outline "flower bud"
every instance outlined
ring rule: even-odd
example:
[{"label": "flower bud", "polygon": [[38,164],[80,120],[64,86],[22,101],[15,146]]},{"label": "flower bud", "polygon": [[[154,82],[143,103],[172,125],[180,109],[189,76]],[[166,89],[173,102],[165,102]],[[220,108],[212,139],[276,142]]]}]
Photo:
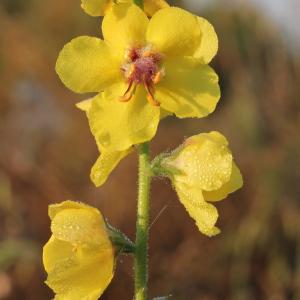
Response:
[{"label": "flower bud", "polygon": [[[104,291],[110,282],[114,274],[116,250],[119,254],[124,235],[120,239],[121,233],[119,232],[118,244],[115,248],[109,233],[113,231],[106,223],[99,210],[79,202],[65,201],[61,203],[49,206],[49,214],[51,221],[51,227],[52,235],[46,244],[43,249],[43,263],[48,276],[46,283],[56,294],[57,299],[76,300],[86,299],[97,300]],[[128,238],[126,241],[127,249],[130,244]]]},{"label": "flower bud", "polygon": [[238,189],[243,185],[242,177],[238,168],[233,160],[231,152],[228,147],[228,143],[225,137],[218,132],[211,132],[196,135],[189,138],[179,147],[168,156],[163,158],[160,162],[160,166],[164,171],[161,173],[168,174],[178,195],[180,200],[187,210],[191,217],[195,220],[198,227],[201,232],[209,236],[219,233],[219,229],[215,225],[218,217],[218,213],[215,207],[208,202],[219,201],[227,197],[228,194],[233,192]]}]

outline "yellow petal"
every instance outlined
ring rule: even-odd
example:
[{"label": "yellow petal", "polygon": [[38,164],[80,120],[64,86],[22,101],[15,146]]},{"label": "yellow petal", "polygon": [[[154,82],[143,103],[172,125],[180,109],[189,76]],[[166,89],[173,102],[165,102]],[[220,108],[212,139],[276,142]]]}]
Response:
[{"label": "yellow petal", "polygon": [[68,242],[62,241],[57,239],[52,235],[48,242],[47,242],[43,248],[43,262],[46,272],[49,273],[54,267],[56,262],[60,260],[63,261],[69,260],[71,259],[75,259],[76,252],[72,250],[74,248],[72,244]]},{"label": "yellow petal", "polygon": [[110,7],[111,9],[112,1],[113,0],[81,0],[81,6],[87,14],[88,14],[92,16],[102,16],[107,12]]},{"label": "yellow petal", "polygon": [[113,170],[123,158],[133,151],[133,148],[123,151],[109,151],[104,148],[103,148],[99,157],[93,166],[91,170],[91,172],[90,176],[93,183],[98,187],[104,184],[106,181],[108,177]]},{"label": "yellow petal", "polygon": [[[87,14],[88,14],[95,17],[98,16],[103,16],[108,13],[114,3],[114,0],[81,0],[82,3],[81,6]],[[169,7],[169,6],[166,1],[162,0],[145,0],[144,3],[144,9],[146,13],[148,16],[152,16],[158,9]],[[133,4],[133,0],[117,0],[117,4],[128,3]]]},{"label": "yellow petal", "polygon": [[56,213],[52,220],[51,225],[51,230],[55,238],[68,242],[75,244],[96,244],[105,246],[110,243],[105,223],[102,216],[98,210],[84,207],[80,208],[67,208],[63,209]]},{"label": "yellow petal", "polygon": [[172,114],[172,113],[168,111],[161,108],[160,111],[160,120],[165,119],[167,117],[171,116]]},{"label": "yellow petal", "polygon": [[194,59],[186,59],[167,60],[164,65],[166,74],[164,78],[155,87],[155,98],[161,103],[161,107],[168,111],[175,113],[177,117],[181,118],[192,117],[204,117],[213,112],[220,98],[220,89],[218,83],[218,77],[212,68],[206,65],[200,65],[196,63]]},{"label": "yellow petal", "polygon": [[215,131],[212,131],[208,133],[203,133],[196,135],[190,137],[185,140],[184,144],[187,145],[196,144],[196,143],[200,145],[201,144],[206,140],[208,140],[214,143],[217,143],[221,145],[222,146],[228,146],[228,142],[225,136],[223,135],[219,132]]},{"label": "yellow petal", "polygon": [[193,55],[194,58],[196,58],[200,59],[201,63],[206,64],[208,64],[216,54],[218,50],[218,38],[213,26],[205,19],[200,17],[198,17],[198,23],[200,28],[201,34],[201,39],[200,43],[198,47]]},{"label": "yellow petal", "polygon": [[88,210],[97,215],[99,213],[98,209],[88,205],[81,202],[77,202],[69,200],[68,200],[55,204],[53,204],[49,205],[48,212],[48,214],[51,220],[60,212],[67,209],[83,209]]},{"label": "yellow petal", "polygon": [[[174,175],[176,181],[183,182],[189,186],[198,187],[203,190],[210,191],[218,189],[230,180],[232,169],[232,156],[230,151],[226,145],[227,142],[224,136],[225,144],[220,138],[216,138],[216,132],[206,134],[200,134],[197,136],[198,140],[194,143],[189,143],[185,145],[170,163],[174,167],[181,171],[182,174]],[[212,136],[209,138],[206,136]]]},{"label": "yellow petal", "polygon": [[88,112],[91,106],[92,100],[94,98],[90,98],[85,100],[84,100],[80,102],[76,103],[76,107],[81,110],[85,112]]},{"label": "yellow petal", "polygon": [[98,145],[99,149],[105,148],[106,150],[123,151],[128,149],[133,145],[138,144],[152,139],[156,132],[160,116],[160,108],[151,105],[147,102],[144,88],[139,86],[131,100],[127,102],[120,102],[119,99],[124,93],[126,89],[126,85],[121,83],[106,90],[95,98],[89,111],[88,115],[90,127]]},{"label": "yellow petal", "polygon": [[157,13],[156,12],[150,21],[147,32],[147,43],[153,45],[155,50],[168,56],[183,56],[192,55],[195,51],[200,43],[201,39],[201,34],[198,21],[196,16],[182,9],[175,7],[170,7],[159,10]]},{"label": "yellow petal", "polygon": [[[90,177],[93,183],[98,187],[104,184],[110,174],[123,158],[133,151],[133,147],[123,151],[113,151],[107,150],[101,146],[100,151],[100,156],[92,167]],[[78,108],[84,111],[88,114],[89,110],[91,107],[93,98],[79,102],[76,105]]]},{"label": "yellow petal", "polygon": [[83,36],[73,39],[70,43],[66,44],[60,53],[56,63],[56,71],[64,84],[70,89],[77,93],[98,92],[110,85],[119,78],[121,78],[120,63],[109,47],[100,39],[93,37]]},{"label": "yellow petal", "polygon": [[220,231],[215,225],[217,221],[218,217],[218,213],[216,208],[211,204],[204,201],[201,189],[193,188],[183,183],[175,181],[173,183],[177,192],[180,201],[185,207],[190,216],[194,219],[200,231],[204,234],[208,236],[213,236],[219,233]]},{"label": "yellow petal", "polygon": [[111,244],[106,248],[90,246],[81,246],[75,247],[70,243],[59,240],[52,236],[43,249],[43,262],[48,275],[46,283],[56,294],[55,299],[72,300],[97,300],[102,294],[112,279],[114,271],[114,252]]},{"label": "yellow petal", "polygon": [[243,179],[239,169],[233,161],[231,177],[229,181],[223,185],[220,189],[212,191],[203,191],[203,195],[205,200],[208,201],[219,201],[225,199],[228,195],[229,194],[239,189],[243,186]]},{"label": "yellow petal", "polygon": [[114,5],[112,9],[106,14],[103,20],[102,27],[103,35],[105,41],[114,47],[118,48],[122,51],[130,47],[134,47],[141,46],[145,45],[145,36],[148,23],[148,19],[146,15],[139,7],[135,5],[125,4],[117,4],[119,5]]},{"label": "yellow petal", "polygon": [[152,16],[154,13],[160,9],[169,7],[168,3],[166,1],[162,0],[144,0],[144,9],[145,11],[148,16]]}]

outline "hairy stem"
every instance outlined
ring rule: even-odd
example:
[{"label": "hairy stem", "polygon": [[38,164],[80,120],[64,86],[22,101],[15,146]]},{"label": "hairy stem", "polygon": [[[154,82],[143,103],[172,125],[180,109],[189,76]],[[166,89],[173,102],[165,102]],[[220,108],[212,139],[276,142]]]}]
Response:
[{"label": "hairy stem", "polygon": [[149,143],[144,143],[139,146],[139,169],[138,192],[137,217],[136,226],[136,242],[134,267],[135,271],[135,300],[147,300],[147,292],[148,270],[148,242],[149,220],[149,196],[150,192],[151,170],[149,159]]},{"label": "hairy stem", "polygon": [[138,6],[143,9],[144,7],[144,3],[143,2],[145,1],[141,0],[134,0],[134,3]]}]

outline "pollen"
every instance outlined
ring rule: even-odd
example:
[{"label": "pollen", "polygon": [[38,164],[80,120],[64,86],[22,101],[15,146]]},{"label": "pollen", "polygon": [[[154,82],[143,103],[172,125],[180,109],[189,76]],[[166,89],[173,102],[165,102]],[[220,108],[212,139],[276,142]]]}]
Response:
[{"label": "pollen", "polygon": [[160,64],[162,59],[162,55],[153,51],[150,46],[147,46],[142,48],[134,48],[127,50],[126,55],[125,54],[126,59],[125,63],[122,65],[121,69],[124,75],[125,79],[128,84],[128,87],[124,94],[118,99],[122,102],[128,102],[133,96],[135,92],[137,85],[141,84],[144,86],[147,93],[147,99],[150,104],[154,106],[159,106],[159,102],[155,99],[154,94],[155,90],[154,85],[161,81],[165,75],[164,69],[160,68]]}]

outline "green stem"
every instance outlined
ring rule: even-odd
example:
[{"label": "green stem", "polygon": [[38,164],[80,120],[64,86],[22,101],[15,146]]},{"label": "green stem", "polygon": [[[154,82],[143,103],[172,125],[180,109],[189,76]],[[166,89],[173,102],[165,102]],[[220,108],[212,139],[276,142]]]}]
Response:
[{"label": "green stem", "polygon": [[135,271],[135,300],[147,300],[147,292],[148,270],[148,242],[149,220],[149,199],[151,176],[151,170],[149,158],[149,143],[146,143],[139,145],[139,163],[138,196],[137,212],[136,231],[136,242],[134,267]]},{"label": "green stem", "polygon": [[144,7],[144,3],[143,2],[145,1],[141,0],[134,0],[134,3],[138,6],[143,9]]}]

